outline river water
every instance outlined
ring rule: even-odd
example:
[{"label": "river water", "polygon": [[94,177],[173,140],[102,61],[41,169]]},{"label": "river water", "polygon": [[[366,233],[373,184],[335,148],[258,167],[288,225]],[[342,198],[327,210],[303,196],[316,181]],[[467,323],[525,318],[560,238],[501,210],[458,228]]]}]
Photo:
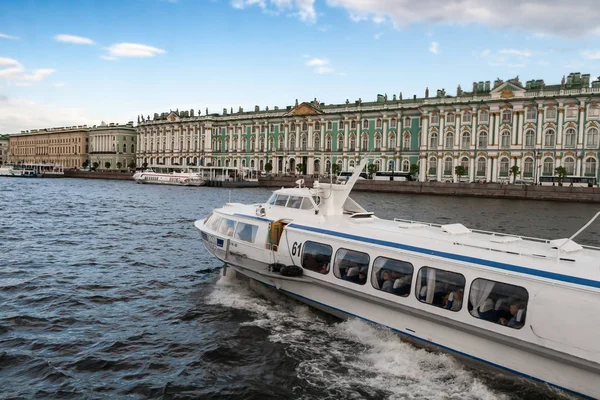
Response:
[{"label": "river water", "polygon": [[[261,202],[271,194],[265,189],[193,188],[137,185],[132,182],[73,179],[28,179],[0,178],[0,398],[182,399],[187,398],[238,399],[533,399],[561,397],[558,393],[546,393],[523,381],[499,379],[494,372],[474,370],[449,356],[416,349],[388,331],[354,319],[343,322],[283,297],[265,298],[242,283],[226,284],[219,282],[219,264],[201,245],[192,223],[226,201]],[[460,222],[472,228],[503,231],[548,238],[566,237],[585,223],[599,209],[595,205],[382,194],[356,193],[353,197],[366,208],[385,218],[397,217],[441,223]],[[600,246],[598,223],[582,235],[578,242]]]}]

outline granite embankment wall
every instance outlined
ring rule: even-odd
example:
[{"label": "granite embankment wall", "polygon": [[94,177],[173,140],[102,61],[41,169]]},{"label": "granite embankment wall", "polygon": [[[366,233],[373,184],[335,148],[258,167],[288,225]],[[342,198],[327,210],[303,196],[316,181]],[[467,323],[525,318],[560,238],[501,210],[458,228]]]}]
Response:
[{"label": "granite embankment wall", "polygon": [[76,171],[64,170],[65,177],[72,178],[100,179],[130,180],[133,180],[132,175],[133,177],[133,172],[107,171],[94,171],[96,172],[88,171]]},{"label": "granite embankment wall", "polygon": [[[600,188],[574,187],[510,185],[492,184],[447,183],[435,182],[396,182],[365,180],[359,180],[353,190],[358,191],[410,194],[474,197],[554,201],[600,203]],[[280,177],[269,179],[260,179],[259,186],[276,188],[293,186],[298,178],[290,177]],[[305,178],[305,185],[312,187],[313,178]]]}]

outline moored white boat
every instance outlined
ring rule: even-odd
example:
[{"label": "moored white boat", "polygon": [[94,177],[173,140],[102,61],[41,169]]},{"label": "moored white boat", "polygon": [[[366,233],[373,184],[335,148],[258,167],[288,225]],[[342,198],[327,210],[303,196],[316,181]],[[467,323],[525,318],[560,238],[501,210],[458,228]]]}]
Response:
[{"label": "moored white boat", "polygon": [[600,248],[579,245],[571,239],[547,240],[472,230],[460,224],[439,225],[400,220],[381,220],[348,197],[364,165],[364,161],[345,185],[317,183],[313,189],[301,187],[276,190],[267,203],[250,205],[229,203],[195,224],[207,249],[231,268],[223,270],[245,276],[341,318],[356,317],[389,327],[416,345],[439,349],[494,368],[498,371],[512,373],[585,398],[600,398],[600,342],[597,338],[600,323],[596,317],[600,314]]},{"label": "moored white boat", "polygon": [[198,173],[178,170],[174,170],[170,172],[164,172],[154,171],[154,168],[142,171],[137,171],[133,176],[134,181],[141,183],[175,185],[184,186],[203,186],[206,182],[202,175]]},{"label": "moored white boat", "polygon": [[25,177],[27,178],[36,177],[36,173],[33,169],[25,168],[15,167],[11,165],[7,165],[3,166],[0,166],[0,176],[11,177]]}]

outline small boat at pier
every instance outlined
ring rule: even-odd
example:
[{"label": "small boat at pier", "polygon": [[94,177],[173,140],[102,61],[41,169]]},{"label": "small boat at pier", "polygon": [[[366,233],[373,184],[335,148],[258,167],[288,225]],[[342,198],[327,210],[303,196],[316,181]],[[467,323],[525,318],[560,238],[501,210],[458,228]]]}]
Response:
[{"label": "small boat at pier", "polygon": [[444,352],[512,376],[526,377],[533,382],[585,398],[600,398],[600,343],[598,339],[600,307],[600,248],[580,245],[573,240],[598,217],[600,212],[572,237],[550,240],[470,229],[459,223],[441,225],[400,219],[385,220],[364,209],[349,196],[366,163],[365,159],[345,184],[315,183],[313,188],[304,187],[301,179],[297,187],[277,189],[267,202],[259,204],[228,203],[195,223],[206,249],[225,264],[222,274],[252,280],[341,318],[358,318],[390,328],[415,345]]},{"label": "small boat at pier", "polygon": [[62,165],[42,163],[20,163],[18,164],[7,164],[0,167],[0,176],[33,178],[34,177],[64,177],[64,171]]},{"label": "small boat at pier", "polygon": [[194,171],[189,168],[181,167],[161,167],[159,166],[136,172],[133,176],[133,178],[137,183],[144,184],[159,184],[185,186],[203,186],[206,182],[201,173]]}]

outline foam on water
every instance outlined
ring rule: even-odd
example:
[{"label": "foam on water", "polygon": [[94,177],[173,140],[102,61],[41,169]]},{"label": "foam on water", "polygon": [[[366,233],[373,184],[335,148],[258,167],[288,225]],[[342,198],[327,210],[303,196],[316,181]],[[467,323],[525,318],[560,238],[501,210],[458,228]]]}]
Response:
[{"label": "foam on water", "polygon": [[[248,288],[248,284],[221,279],[207,299],[207,303],[248,311],[254,314],[254,320],[242,324],[258,326],[269,331],[269,340],[285,345],[287,355],[299,361],[296,370],[297,377],[309,385],[322,391],[324,398],[366,398],[417,399],[509,399],[506,395],[499,394],[489,388],[453,358],[447,355],[423,350],[401,341],[398,335],[387,329],[355,319],[339,322],[312,310],[308,307],[262,286],[257,284],[252,285],[255,290],[268,295],[269,299],[262,298]],[[304,393],[297,393],[301,399]]]}]

